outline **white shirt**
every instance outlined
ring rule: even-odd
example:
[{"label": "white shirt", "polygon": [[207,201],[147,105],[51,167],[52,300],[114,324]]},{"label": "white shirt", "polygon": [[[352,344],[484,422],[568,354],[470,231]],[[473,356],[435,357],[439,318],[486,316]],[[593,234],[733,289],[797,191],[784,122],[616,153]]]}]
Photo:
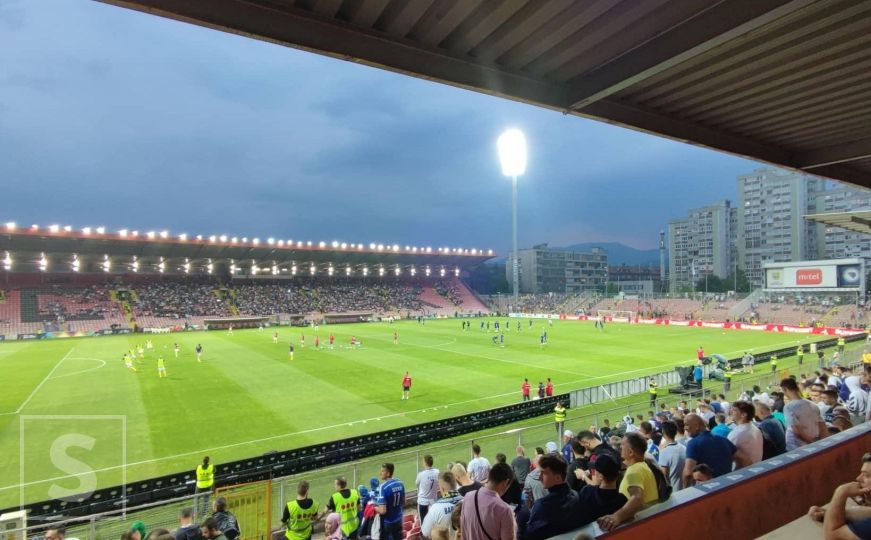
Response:
[{"label": "white shirt", "polygon": [[763,437],[761,431],[753,423],[735,424],[727,437],[743,454],[747,456],[751,464],[759,463],[762,459],[763,451]]},{"label": "white shirt", "polygon": [[796,435],[793,430],[793,426],[798,425],[802,427],[808,433],[818,436],[818,426],[821,419],[820,410],[809,401],[804,399],[798,399],[787,402],[783,411],[787,425],[786,436],[787,450],[792,450],[807,444]]},{"label": "white shirt", "polygon": [[722,413],[727,415],[728,417],[730,409],[731,405],[728,401],[719,401]]},{"label": "white shirt", "polygon": [[438,482],[439,470],[434,468],[429,468],[421,471],[416,477],[417,497],[418,505],[428,506],[437,500],[439,496],[439,487]]},{"label": "white shirt", "polygon": [[451,531],[451,516],[456,504],[456,503],[463,499],[457,497],[453,503],[451,499],[443,499],[433,503],[430,507],[421,525],[421,535],[425,538],[431,538],[433,528],[438,527],[443,527]]},{"label": "white shirt", "polygon": [[467,469],[469,474],[472,479],[481,483],[484,484],[489,476],[490,469],[491,467],[489,461],[483,457],[477,457],[470,461]]}]

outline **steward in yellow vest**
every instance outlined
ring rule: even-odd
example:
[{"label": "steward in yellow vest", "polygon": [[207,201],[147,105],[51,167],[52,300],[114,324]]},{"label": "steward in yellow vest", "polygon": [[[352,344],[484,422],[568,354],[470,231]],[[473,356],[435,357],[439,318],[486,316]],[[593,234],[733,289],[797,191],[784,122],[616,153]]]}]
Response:
[{"label": "steward in yellow vest", "polygon": [[312,537],[313,524],[319,517],[319,505],[308,497],[309,483],[306,481],[301,481],[298,486],[297,494],[297,498],[286,505],[282,518],[282,522],[286,527],[285,537],[289,540],[308,540]]},{"label": "steward in yellow vest", "polygon": [[211,490],[214,485],[214,465],[210,463],[210,459],[207,455],[203,460],[202,464],[197,466],[196,471],[196,475],[197,479],[196,484],[197,492],[202,491]]},{"label": "steward in yellow vest", "polygon": [[348,538],[354,538],[359,526],[358,513],[360,502],[360,497],[356,489],[348,488],[346,479],[340,476],[335,481],[334,485],[336,490],[327,503],[327,509],[340,515],[341,521],[340,527],[343,535]]}]

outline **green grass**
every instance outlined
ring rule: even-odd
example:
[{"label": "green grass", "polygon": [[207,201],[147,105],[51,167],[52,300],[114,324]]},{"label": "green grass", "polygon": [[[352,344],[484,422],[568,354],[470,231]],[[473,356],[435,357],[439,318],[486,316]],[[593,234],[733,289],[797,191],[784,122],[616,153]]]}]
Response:
[{"label": "green grass", "polygon": [[[155,347],[134,373],[125,369],[120,355],[134,344],[144,342],[144,336],[131,336],[0,344],[0,370],[6,383],[0,396],[0,507],[18,505],[22,478],[26,502],[86,488],[121,484],[123,470],[128,481],[194,468],[206,453],[219,462],[446,417],[517,402],[521,380],[527,376],[533,383],[551,376],[559,392],[666,370],[692,360],[699,344],[709,353],[737,355],[746,350],[763,350],[794,344],[804,337],[756,332],[671,327],[610,325],[605,333],[596,332],[591,322],[559,321],[547,329],[550,343],[542,350],[537,341],[543,322],[506,334],[506,348],[495,347],[476,327],[464,334],[457,319],[416,323],[340,325],[319,328],[322,343],[332,331],[338,344],[346,344],[352,334],[363,340],[362,349],[313,350],[313,329],[280,328],[280,344],[272,344],[272,330],[176,334],[151,336]],[[406,369],[414,377],[412,400],[400,401],[400,379]],[[165,355],[169,378],[157,378],[156,353]],[[117,418],[68,419],[44,417],[63,416],[123,416],[126,434]],[[87,468],[98,470],[94,477],[62,478]],[[294,361],[287,359],[287,342],[292,339],[297,348]],[[204,363],[196,363],[194,346],[204,344]],[[171,348],[176,340],[182,348],[180,359],[174,359]],[[392,345],[392,330],[399,331],[400,344]],[[307,348],[299,348],[300,333],[306,333]],[[126,468],[120,467],[123,447]]]}]

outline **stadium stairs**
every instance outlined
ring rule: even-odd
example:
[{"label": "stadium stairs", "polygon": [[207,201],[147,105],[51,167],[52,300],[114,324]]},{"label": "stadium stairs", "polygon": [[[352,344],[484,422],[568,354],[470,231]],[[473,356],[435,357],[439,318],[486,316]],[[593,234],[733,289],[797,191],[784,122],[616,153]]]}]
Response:
[{"label": "stadium stairs", "polygon": [[447,299],[436,292],[432,285],[428,284],[424,284],[421,292],[417,299],[427,306],[437,315],[441,315],[450,316],[460,309]]},{"label": "stadium stairs", "polygon": [[753,304],[759,301],[763,295],[762,289],[757,289],[732,307],[728,312],[728,317],[732,320],[736,319],[742,316],[750,310],[751,310]]},{"label": "stadium stairs", "polygon": [[460,278],[455,279],[455,283],[459,290],[461,301],[461,305],[462,311],[477,313],[478,312],[489,312],[489,309],[481,297]]}]

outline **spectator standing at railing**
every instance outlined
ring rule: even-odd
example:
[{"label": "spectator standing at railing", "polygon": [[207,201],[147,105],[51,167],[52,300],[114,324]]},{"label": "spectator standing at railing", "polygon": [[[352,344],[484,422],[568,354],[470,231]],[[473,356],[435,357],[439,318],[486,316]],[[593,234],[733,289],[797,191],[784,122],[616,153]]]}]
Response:
[{"label": "spectator standing at railing", "polygon": [[424,469],[417,474],[416,481],[418,512],[421,523],[426,516],[430,506],[439,497],[439,485],[438,481],[439,475],[439,470],[433,467],[433,457],[430,455],[423,455],[423,461]]},{"label": "spectator standing at railing", "polygon": [[453,474],[449,471],[445,471],[439,475],[438,481],[439,493],[439,497],[431,506],[425,517],[421,523],[421,533],[424,538],[431,539],[433,527],[443,527],[449,531],[451,528],[451,518],[453,511],[456,506],[462,499],[456,489],[456,482]]},{"label": "spectator standing at railing", "polygon": [[472,444],[472,455],[473,459],[468,463],[468,472],[470,477],[475,481],[484,484],[488,477],[491,467],[490,461],[480,455],[481,451],[479,444]]},{"label": "spectator standing at railing", "polygon": [[755,408],[753,404],[745,401],[735,401],[731,407],[731,415],[735,425],[727,437],[737,448],[734,459],[736,469],[748,466],[757,463],[762,460],[763,452],[763,434],[753,422],[755,415]]},{"label": "spectator standing at railing", "polygon": [[217,522],[220,530],[225,537],[229,540],[234,540],[241,536],[241,527],[237,518],[233,513],[229,511],[226,499],[223,497],[218,497],[215,501],[215,510],[212,516]]},{"label": "spectator standing at railing", "polygon": [[403,540],[403,510],[405,503],[405,489],[403,484],[400,480],[393,478],[394,468],[393,463],[383,463],[380,472],[382,483],[379,489],[376,511],[381,517],[381,525],[380,540]]},{"label": "spectator standing at railing", "polygon": [[179,527],[174,531],[173,535],[176,540],[203,540],[202,532],[200,527],[193,523],[194,512],[192,508],[185,508],[180,512],[179,523]]},{"label": "spectator standing at railing", "polygon": [[531,466],[531,461],[525,454],[525,450],[523,446],[518,446],[516,449],[516,457],[512,460],[511,465],[515,477],[520,484],[524,484],[526,477],[529,473]]},{"label": "spectator standing at railing", "polygon": [[522,540],[543,540],[567,532],[576,526],[575,512],[578,505],[578,497],[576,492],[570,488],[566,481],[567,467],[566,463],[559,454],[551,454],[542,457],[539,461],[539,467],[542,471],[542,483],[549,493],[543,497],[536,500],[530,508],[521,508],[517,513],[518,538]]}]

